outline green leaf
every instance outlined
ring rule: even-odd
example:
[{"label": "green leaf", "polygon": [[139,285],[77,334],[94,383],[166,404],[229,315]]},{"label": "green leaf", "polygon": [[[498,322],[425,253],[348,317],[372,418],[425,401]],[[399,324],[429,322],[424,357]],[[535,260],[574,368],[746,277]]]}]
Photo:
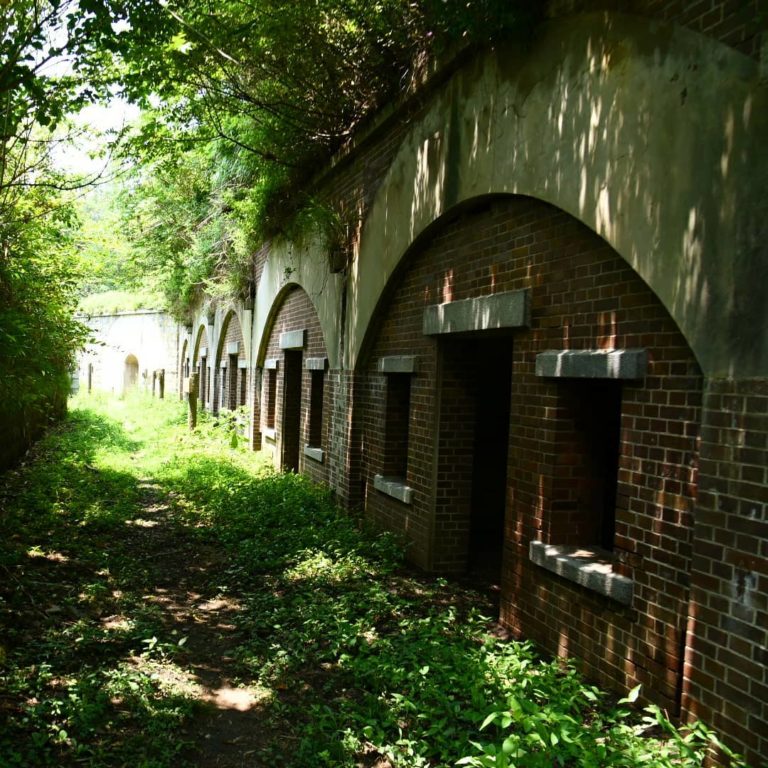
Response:
[{"label": "green leaf", "polygon": [[626,703],[634,703],[638,698],[641,692],[642,684],[639,684],[628,692],[627,696],[619,700],[619,704]]}]

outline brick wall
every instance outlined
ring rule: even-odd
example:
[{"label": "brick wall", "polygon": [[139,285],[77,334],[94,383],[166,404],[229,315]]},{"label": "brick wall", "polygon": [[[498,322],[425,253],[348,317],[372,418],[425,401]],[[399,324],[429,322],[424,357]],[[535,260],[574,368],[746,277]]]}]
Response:
[{"label": "brick wall", "polygon": [[748,759],[756,766],[768,756],[768,380],[735,381],[709,381],[705,389],[700,472],[692,568],[692,602],[685,670],[686,686],[683,703],[686,710],[746,745]]},{"label": "brick wall", "polygon": [[548,14],[555,16],[603,10],[642,15],[679,25],[722,42],[749,56],[759,60],[761,47],[768,22],[763,0],[551,0]]},{"label": "brick wall", "polygon": [[254,285],[258,285],[269,254],[270,247],[270,243],[264,243],[259,249],[254,256],[253,265],[253,275]]},{"label": "brick wall", "polygon": [[[288,331],[305,330],[305,342],[302,351],[301,372],[301,406],[299,421],[298,469],[316,482],[328,483],[330,456],[328,435],[329,413],[336,390],[335,386],[337,379],[326,374],[323,396],[322,448],[324,452],[324,459],[322,463],[304,454],[303,447],[309,443],[309,410],[311,402],[311,372],[305,368],[307,358],[327,358],[327,353],[317,314],[307,294],[301,288],[293,288],[285,295],[268,332],[265,359],[278,359],[279,363],[276,378],[275,425],[275,447],[284,450],[292,446],[283,443],[282,425],[286,416],[290,416],[284,398],[286,364],[285,363],[286,351],[279,347],[280,334]],[[260,397],[261,403],[267,403],[269,375],[263,371]],[[266,428],[266,408],[262,407],[260,414],[261,432]]]},{"label": "brick wall", "polygon": [[[226,408],[232,410],[245,403],[241,401],[241,391],[247,391],[247,368],[239,368],[239,361],[245,361],[246,357],[240,321],[235,313],[231,311],[226,316],[223,321],[216,357],[215,367],[217,387],[215,400],[217,413],[219,408]],[[228,345],[234,342],[238,343],[238,366],[232,371],[231,366],[232,361],[227,351]],[[245,378],[245,390],[241,387]],[[223,368],[222,363],[226,364]]]},{"label": "brick wall", "polygon": [[[192,369],[198,373],[198,391],[200,404],[205,409],[210,401],[209,373],[208,364],[209,357],[212,351],[209,346],[206,326],[201,326],[198,331],[192,361]],[[201,354],[201,350],[206,350],[206,356],[204,360]]]},{"label": "brick wall", "polygon": [[[495,342],[512,358],[502,619],[517,632],[537,640],[552,652],[581,658],[589,675],[620,687],[642,682],[673,712],[679,705],[681,657],[687,611],[702,379],[694,358],[666,311],[639,277],[596,235],[566,214],[538,201],[520,198],[497,200],[444,226],[410,261],[386,307],[363,365],[360,398],[366,513],[380,525],[405,533],[412,542],[411,557],[417,564],[455,572],[467,566],[471,436],[467,428],[483,386],[471,373],[473,341],[434,340],[422,334],[422,315],[426,305],[527,288],[531,291],[532,327]],[[529,541],[569,543],[574,529],[561,513],[572,500],[573,469],[580,461],[573,443],[567,451],[570,424],[568,383],[534,376],[535,355],[547,349],[598,349],[646,347],[650,359],[648,375],[641,382],[625,382],[621,388],[620,449],[614,552],[620,568],[634,579],[635,597],[631,609],[553,575],[528,561]],[[413,375],[407,483],[415,490],[409,506],[373,488],[372,475],[382,471],[386,382],[376,363],[383,355],[416,354],[418,371]]]},{"label": "brick wall", "polygon": [[[591,678],[622,687],[644,682],[647,694],[669,709],[701,716],[749,748],[752,761],[768,753],[765,703],[768,699],[766,619],[766,445],[765,427],[735,427],[722,424],[723,399],[731,423],[765,408],[764,384],[711,382],[707,385],[699,470],[698,436],[702,415],[702,379],[698,366],[669,316],[639,278],[600,239],[563,213],[531,200],[497,201],[446,226],[409,258],[407,270],[394,283],[357,371],[328,371],[324,396],[324,466],[303,457],[302,471],[329,484],[347,507],[363,504],[370,519],[411,539],[410,558],[423,567],[456,572],[466,565],[472,478],[469,468],[470,424],[478,396],[468,389],[473,345],[431,341],[422,335],[421,314],[426,304],[521,288],[531,289],[534,325],[508,339],[512,359],[502,617],[510,627],[561,655],[579,657]],[[535,377],[534,356],[546,348],[647,347],[651,364],[644,382],[622,384],[619,419],[620,441],[614,539],[615,570],[634,579],[634,600],[630,608],[543,571],[528,560],[528,542],[581,543],[596,536],[583,479],[589,465],[584,441],[577,433],[580,397],[568,383]],[[710,37],[758,59],[764,26],[756,0],[679,2],[655,0],[552,0],[551,16],[607,9],[653,17]],[[319,186],[348,220],[347,243],[352,253],[366,212],[404,137],[429,100],[425,98],[393,113],[337,162]],[[412,377],[407,478],[415,494],[409,506],[373,489],[373,475],[384,470],[386,377],[375,369],[378,357],[396,354],[416,355],[419,363]],[[280,331],[312,326],[301,314],[301,292],[292,292],[278,313],[265,356],[283,358],[276,346]],[[263,423],[264,374],[255,370],[253,386],[254,424]],[[254,259],[254,278],[257,283],[268,251],[265,247]],[[309,402],[307,371],[301,408]],[[688,656],[684,682],[681,676],[683,649]],[[254,446],[260,446],[260,430],[254,429]],[[277,410],[282,410],[279,380]]]},{"label": "brick wall", "polygon": [[352,372],[341,370],[330,370],[327,375],[326,386],[334,395],[328,399],[328,421],[327,428],[329,437],[327,441],[328,469],[328,482],[341,504],[350,509],[356,509],[361,506],[363,494],[361,474],[361,423],[356,398],[359,388],[359,377]]}]

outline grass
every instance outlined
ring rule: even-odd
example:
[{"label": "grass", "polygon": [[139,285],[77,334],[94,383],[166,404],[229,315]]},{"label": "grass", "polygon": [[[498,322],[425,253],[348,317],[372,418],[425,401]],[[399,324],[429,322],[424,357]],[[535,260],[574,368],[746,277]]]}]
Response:
[{"label": "grass", "polygon": [[128,291],[118,290],[112,290],[86,296],[81,299],[78,307],[78,311],[85,314],[94,315],[111,314],[119,312],[134,311],[145,309],[150,310],[164,310],[166,302],[161,294],[147,290]]},{"label": "grass", "polygon": [[[481,598],[444,580],[413,577],[403,566],[401,549],[391,537],[362,530],[355,519],[337,510],[329,494],[295,475],[275,475],[257,454],[231,448],[231,434],[206,416],[194,435],[185,430],[185,414],[177,402],[105,400],[95,396],[74,401],[69,420],[41,443],[24,466],[6,475],[0,498],[0,718],[0,766],[144,766],[224,765],[417,767],[422,766],[700,766],[713,736],[702,726],[680,733],[657,708],[635,713],[631,695],[617,706],[565,664],[541,658],[530,644],[505,641],[494,635]],[[221,704],[226,697],[245,706]]]}]

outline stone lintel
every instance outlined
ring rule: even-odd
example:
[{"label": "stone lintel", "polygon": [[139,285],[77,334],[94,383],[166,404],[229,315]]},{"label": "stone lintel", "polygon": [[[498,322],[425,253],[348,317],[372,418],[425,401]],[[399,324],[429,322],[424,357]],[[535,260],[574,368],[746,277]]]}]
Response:
[{"label": "stone lintel", "polygon": [[633,597],[634,583],[630,578],[613,572],[611,553],[595,547],[564,546],[548,544],[532,540],[529,545],[529,560],[555,574],[624,605],[631,605]]},{"label": "stone lintel", "polygon": [[220,368],[226,368],[228,365],[228,359],[225,358],[220,361]]},{"label": "stone lintel", "polygon": [[626,349],[622,350],[550,350],[537,354],[535,364],[536,376],[562,378],[584,378],[630,380],[643,379],[647,372],[648,358],[647,349]]},{"label": "stone lintel", "polygon": [[266,441],[274,443],[276,442],[276,432],[275,428],[264,427],[261,434]]},{"label": "stone lintel", "polygon": [[305,329],[289,331],[280,334],[279,341],[279,345],[280,349],[302,349],[305,345]]},{"label": "stone lintel", "polygon": [[434,335],[483,331],[503,329],[518,329],[530,327],[530,307],[529,290],[524,289],[433,305],[426,308],[423,317],[423,334]]},{"label": "stone lintel", "polygon": [[324,453],[322,448],[305,445],[303,451],[304,455],[322,464],[324,460]]},{"label": "stone lintel", "polygon": [[416,367],[416,356],[388,356],[380,358],[378,362],[378,371],[385,374],[392,373],[415,373]]},{"label": "stone lintel", "polygon": [[237,355],[239,352],[239,342],[236,341],[227,343],[227,355]]},{"label": "stone lintel", "polygon": [[305,369],[312,371],[325,371],[327,367],[328,361],[327,357],[318,357],[316,358],[307,358],[305,361]]},{"label": "stone lintel", "polygon": [[386,477],[377,473],[374,477],[374,488],[379,491],[394,498],[403,503],[408,505],[412,504],[413,496],[413,489],[406,485],[403,478],[390,477]]},{"label": "stone lintel", "polygon": [[201,358],[206,357],[207,359],[208,354],[208,350],[206,346],[205,348],[201,348],[199,352],[199,355]]},{"label": "stone lintel", "polygon": [[279,366],[279,360],[276,358],[270,358],[265,360],[264,368],[268,370],[277,370]]},{"label": "stone lintel", "polygon": [[238,368],[241,369],[247,369],[247,360],[243,359],[238,359]]}]

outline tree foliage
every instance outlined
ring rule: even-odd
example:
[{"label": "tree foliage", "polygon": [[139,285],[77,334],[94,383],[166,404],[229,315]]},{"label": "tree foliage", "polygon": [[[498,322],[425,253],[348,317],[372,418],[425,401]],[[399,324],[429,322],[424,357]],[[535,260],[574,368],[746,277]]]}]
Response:
[{"label": "tree foliage", "polygon": [[77,348],[85,340],[85,328],[74,319],[77,271],[71,259],[74,210],[61,192],[79,185],[54,169],[50,160],[59,140],[51,133],[69,112],[91,98],[81,76],[67,71],[62,64],[68,56],[73,63],[98,55],[98,41],[87,34],[74,2],[26,0],[4,1],[0,15],[0,431],[6,438],[0,448],[0,467],[16,457],[52,417],[62,414],[69,388],[68,375]]},{"label": "tree foliage", "polygon": [[[309,3],[280,0],[210,2],[206,0],[169,1],[164,6],[169,22],[153,31],[143,26],[138,37],[126,36],[120,54],[123,69],[120,78],[127,95],[145,104],[151,114],[132,144],[134,156],[143,161],[128,209],[139,258],[164,279],[168,296],[187,300],[201,284],[244,292],[253,253],[260,243],[272,237],[290,235],[301,210],[313,207],[317,201],[308,190],[308,179],[384,104],[414,90],[434,59],[453,47],[486,43],[506,34],[525,37],[538,13],[531,4],[513,0],[472,0],[466,4],[436,0],[315,0]],[[197,174],[192,198],[184,198],[191,176]],[[136,207],[152,212],[141,227]]]},{"label": "tree foliage", "polygon": [[131,255],[131,247],[123,232],[120,210],[118,204],[119,186],[113,181],[102,184],[90,190],[73,202],[80,223],[73,235],[74,257],[79,263],[83,276],[80,285],[80,293],[84,296],[120,289],[141,289],[143,280]]},{"label": "tree foliage", "polygon": [[[5,438],[0,449],[0,466],[4,466],[52,419],[63,413],[69,388],[68,374],[73,362],[75,350],[85,342],[86,328],[72,317],[76,301],[77,274],[69,257],[69,232],[72,221],[72,208],[54,204],[50,190],[33,190],[17,201],[12,217],[0,218],[0,383],[0,430]],[[40,210],[49,212],[40,216]]]},{"label": "tree foliage", "polygon": [[[536,14],[524,0],[302,0],[54,0],[0,0],[0,292],[3,302],[0,330],[3,400],[11,399],[20,412],[60,398],[63,377],[84,334],[70,316],[76,295],[73,262],[84,268],[86,290],[135,288],[142,272],[164,291],[175,314],[182,316],[200,289],[242,294],[249,289],[254,251],[269,237],[294,234],[296,220],[317,221],[305,211],[321,211],[307,182],[381,105],[415,89],[434,59],[456,45],[483,44],[505,34],[525,35]],[[85,105],[117,94],[144,106],[147,115],[126,150],[135,170],[123,196],[123,225],[133,246],[130,255],[110,235],[115,220],[104,206],[84,207],[92,222],[75,237],[73,212],[66,194],[92,183],[56,172],[52,163],[69,115]]]}]

